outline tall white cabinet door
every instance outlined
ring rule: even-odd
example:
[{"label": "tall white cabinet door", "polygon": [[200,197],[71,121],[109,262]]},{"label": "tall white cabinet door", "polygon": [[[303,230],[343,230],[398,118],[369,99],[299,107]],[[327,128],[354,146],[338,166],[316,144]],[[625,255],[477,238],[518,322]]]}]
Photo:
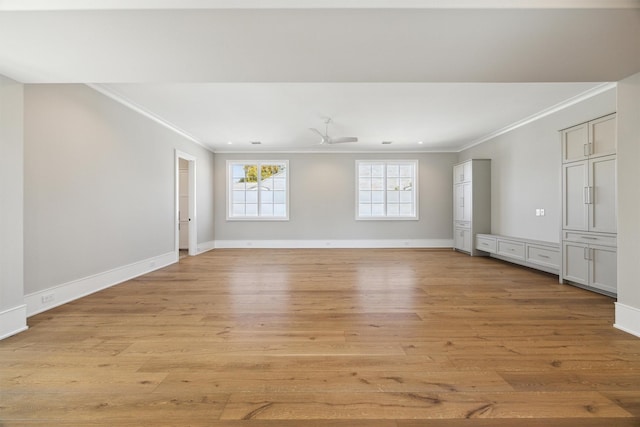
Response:
[{"label": "tall white cabinet door", "polygon": [[588,230],[589,216],[589,209],[587,204],[588,198],[588,182],[589,178],[588,171],[588,161],[581,161],[565,164],[563,166],[563,229],[586,231]]},{"label": "tall white cabinet door", "polygon": [[586,285],[589,283],[589,250],[587,246],[578,243],[568,242],[563,242],[564,249],[563,268],[563,275],[565,279],[581,284]]},{"label": "tall white cabinet door", "polygon": [[616,248],[610,247],[601,247],[599,246],[591,248],[591,256],[590,271],[591,285],[597,288],[613,293],[617,293],[617,252]]},{"label": "tall white cabinet door", "polygon": [[616,115],[609,115],[593,121],[589,122],[589,141],[590,145],[589,150],[590,157],[616,154],[617,148],[617,136]]},{"label": "tall white cabinet door", "polygon": [[462,164],[463,170],[463,182],[470,182],[472,179],[472,164],[471,162],[467,162]]},{"label": "tall white cabinet door", "polygon": [[454,220],[460,221],[464,221],[464,208],[465,204],[464,195],[464,184],[457,184],[454,188]]},{"label": "tall white cabinet door", "polygon": [[470,221],[472,216],[472,187],[471,183],[462,183],[463,191],[463,221]]},{"label": "tall white cabinet door", "polygon": [[587,123],[586,123],[567,129],[562,132],[562,148],[563,162],[570,162],[584,159],[588,154],[589,128]]},{"label": "tall white cabinet door", "polygon": [[464,168],[464,164],[458,164],[460,165],[455,165],[453,171],[454,184],[458,184],[461,183],[465,181]]},{"label": "tall white cabinet door", "polygon": [[616,155],[603,157],[593,159],[589,161],[589,230],[596,232],[616,233],[617,229],[616,198]]},{"label": "tall white cabinet door", "polygon": [[487,252],[476,249],[473,243],[477,233],[490,233],[491,229],[491,159],[471,159],[455,165],[453,169],[453,207],[454,225],[453,230],[454,248],[467,252],[473,256],[486,256]]}]

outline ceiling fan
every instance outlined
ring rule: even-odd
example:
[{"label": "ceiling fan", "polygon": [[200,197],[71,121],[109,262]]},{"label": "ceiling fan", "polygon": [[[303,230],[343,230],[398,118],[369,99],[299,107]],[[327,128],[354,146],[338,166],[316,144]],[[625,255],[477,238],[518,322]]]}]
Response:
[{"label": "ceiling fan", "polygon": [[328,127],[332,120],[332,119],[327,117],[325,120],[325,132],[324,134],[318,130],[314,128],[310,128],[310,130],[318,134],[322,139],[320,143],[321,145],[330,144],[356,142],[358,141],[358,137],[330,137],[328,133]]}]

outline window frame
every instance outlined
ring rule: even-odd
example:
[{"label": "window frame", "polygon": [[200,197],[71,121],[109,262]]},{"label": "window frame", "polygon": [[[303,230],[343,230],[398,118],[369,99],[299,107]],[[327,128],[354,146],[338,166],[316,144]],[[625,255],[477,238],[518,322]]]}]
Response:
[{"label": "window frame", "polygon": [[[355,171],[355,219],[358,221],[375,221],[379,220],[384,221],[415,221],[419,220],[419,193],[418,189],[419,177],[419,163],[418,159],[374,159],[372,160],[356,160]],[[387,167],[394,164],[398,165],[407,164],[411,165],[413,169],[412,193],[413,215],[405,215],[389,216],[388,211],[387,188],[388,184]],[[383,198],[385,215],[372,216],[360,216],[360,164],[383,164],[384,171]]]},{"label": "window frame", "polygon": [[[226,190],[227,194],[226,201],[226,221],[288,221],[290,209],[290,172],[288,160],[226,160]],[[232,208],[233,210],[233,167],[237,165],[245,166],[250,165],[255,165],[259,171],[262,165],[283,165],[286,171],[285,188],[285,216],[266,216],[260,215],[261,190],[259,184],[261,180],[260,174],[258,174],[258,186],[257,197],[258,215],[252,216],[247,216],[233,215]]]}]

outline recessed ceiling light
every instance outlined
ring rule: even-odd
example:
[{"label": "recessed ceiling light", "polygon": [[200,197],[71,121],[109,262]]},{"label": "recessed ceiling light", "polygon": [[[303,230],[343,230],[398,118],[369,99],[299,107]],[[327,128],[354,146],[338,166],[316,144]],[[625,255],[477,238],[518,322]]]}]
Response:
[{"label": "recessed ceiling light", "polygon": [[228,145],[232,145],[234,143],[232,141],[228,141],[227,143]]},{"label": "recessed ceiling light", "polygon": [[262,143],[259,141],[251,141],[251,144],[254,145],[259,145]]},{"label": "recessed ceiling light", "polygon": [[425,142],[421,141],[416,142],[420,145],[421,145]]},{"label": "recessed ceiling light", "polygon": [[392,144],[392,141],[382,141],[383,146],[384,145],[387,145]]}]

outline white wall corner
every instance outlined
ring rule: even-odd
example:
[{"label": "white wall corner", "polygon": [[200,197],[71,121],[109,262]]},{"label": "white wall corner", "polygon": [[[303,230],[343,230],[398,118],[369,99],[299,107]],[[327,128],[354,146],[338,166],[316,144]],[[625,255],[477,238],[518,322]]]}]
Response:
[{"label": "white wall corner", "polygon": [[640,309],[617,302],[615,304],[615,320],[614,327],[628,333],[636,336],[640,338]]},{"label": "white wall corner", "polygon": [[27,308],[25,304],[23,304],[0,312],[0,340],[4,339],[28,329],[26,322],[27,314]]},{"label": "white wall corner", "polygon": [[281,248],[285,249],[306,248],[410,248],[453,248],[453,240],[449,239],[362,239],[358,240],[215,240],[215,248]]},{"label": "white wall corner", "polygon": [[216,248],[216,240],[200,243],[197,244],[197,253],[198,255],[214,249]]},{"label": "white wall corner", "polygon": [[177,262],[178,254],[174,251],[150,258],[134,263],[59,285],[27,295],[24,298],[27,316],[32,316],[58,306],[110,287]]}]

